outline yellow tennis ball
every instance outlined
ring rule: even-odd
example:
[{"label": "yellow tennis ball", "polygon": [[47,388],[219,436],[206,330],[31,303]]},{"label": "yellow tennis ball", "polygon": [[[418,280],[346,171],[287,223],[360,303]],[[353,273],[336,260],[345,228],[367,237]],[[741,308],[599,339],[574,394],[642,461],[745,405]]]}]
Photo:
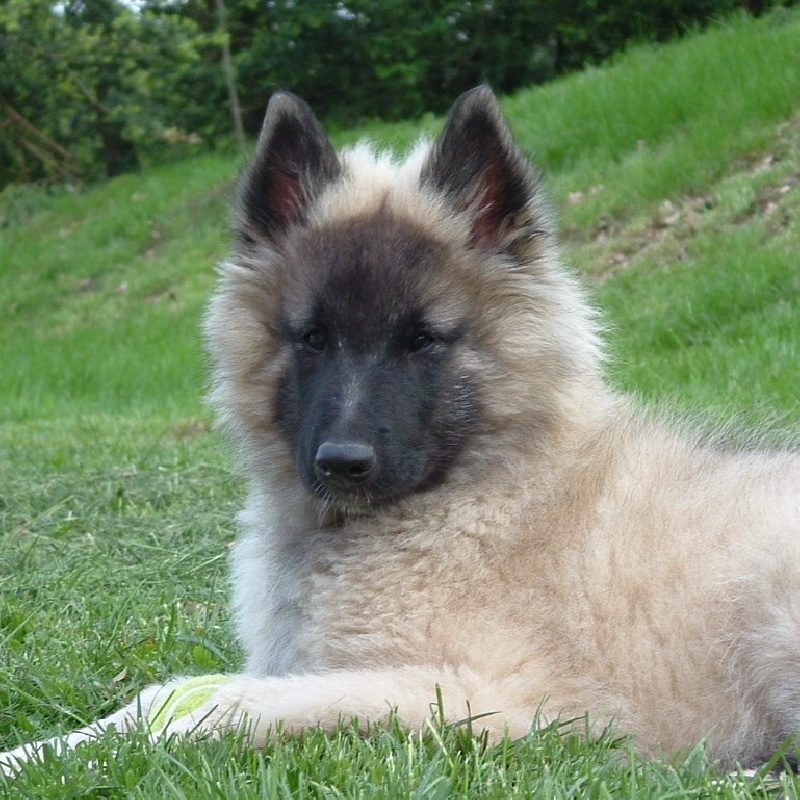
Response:
[{"label": "yellow tennis ball", "polygon": [[176,720],[194,711],[213,696],[218,689],[231,681],[230,676],[219,674],[209,674],[191,678],[171,688],[164,700],[157,703],[148,715],[147,722],[151,732],[156,733],[165,728],[171,721]]}]

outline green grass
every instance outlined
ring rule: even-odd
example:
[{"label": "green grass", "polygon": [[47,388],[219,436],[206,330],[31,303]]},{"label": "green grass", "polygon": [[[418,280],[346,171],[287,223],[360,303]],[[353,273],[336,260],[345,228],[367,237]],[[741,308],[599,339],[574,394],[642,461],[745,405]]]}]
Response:
[{"label": "green grass", "polygon": [[237,168],[233,159],[209,156],[194,161],[176,164],[146,174],[125,176],[86,194],[66,194],[41,203],[43,207],[21,223],[0,229],[0,269],[5,289],[0,305],[4,321],[0,339],[4,352],[12,353],[0,375],[1,420],[69,419],[82,414],[135,414],[172,416],[200,412],[203,366],[197,333],[200,311],[214,281],[212,265],[225,254],[229,201]]},{"label": "green grass", "polygon": [[[22,189],[0,196],[0,680],[0,749],[83,724],[115,708],[146,684],[173,675],[235,670],[241,660],[229,628],[226,558],[243,486],[202,402],[207,377],[198,323],[214,280],[214,263],[226,253],[228,210],[238,159],[214,154],[111,181],[90,191],[52,195]],[[504,100],[515,133],[542,165],[561,222],[568,258],[585,275],[608,319],[612,381],[652,404],[664,403],[715,420],[764,421],[794,437],[800,428],[800,56],[800,13],[776,13],[756,22],[739,19],[678,44],[637,49],[609,65]],[[0,782],[0,795],[30,797],[537,796],[796,797],[800,782],[716,774],[699,749],[672,762],[637,759],[629,742],[609,735],[590,743],[549,728],[523,741],[486,748],[457,729],[439,727],[419,738],[393,729],[362,739],[347,728],[331,738],[312,732],[257,753],[241,749],[233,736],[218,742],[149,745],[139,736],[120,743],[108,736],[66,758],[32,765],[14,782]],[[370,127],[367,133],[386,145],[406,147],[421,126],[411,123]],[[354,140],[363,130],[336,132],[337,143]],[[442,121],[426,117],[421,128],[434,133]]]},{"label": "green grass", "polygon": [[[788,776],[716,776],[698,749],[677,766],[639,759],[625,741],[606,735],[589,747],[577,737],[564,735],[554,724],[527,738],[487,748],[480,739],[469,738],[464,730],[433,725],[423,736],[411,735],[391,725],[365,738],[349,727],[329,736],[314,730],[295,738],[280,735],[274,745],[262,753],[244,748],[232,734],[213,744],[176,741],[168,747],[151,747],[142,735],[133,735],[120,745],[110,735],[85,746],[81,759],[67,761],[51,758],[45,764],[50,780],[58,783],[58,788],[42,786],[41,769],[23,772],[14,788],[22,796],[169,798],[325,798],[329,797],[422,798],[482,797],[500,800],[511,797],[559,799],[626,797],[686,798],[704,796],[722,798],[797,796],[796,786]],[[84,758],[95,762],[93,769],[85,769]]]}]

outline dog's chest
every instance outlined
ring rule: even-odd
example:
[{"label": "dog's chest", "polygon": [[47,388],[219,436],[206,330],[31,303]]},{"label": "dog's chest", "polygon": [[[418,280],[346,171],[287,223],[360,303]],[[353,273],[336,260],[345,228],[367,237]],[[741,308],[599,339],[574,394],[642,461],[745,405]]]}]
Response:
[{"label": "dog's chest", "polygon": [[476,580],[476,574],[484,574],[479,555],[470,551],[469,543],[449,554],[423,540],[399,536],[378,537],[317,534],[282,548],[260,548],[243,541],[234,561],[239,633],[248,654],[248,671],[265,674],[324,669],[360,668],[419,662],[432,663],[462,662],[487,624],[483,582]]},{"label": "dog's chest", "polygon": [[441,555],[428,548],[414,547],[395,539],[371,540],[367,538],[320,550],[301,576],[301,600],[304,610],[304,629],[300,635],[305,641],[305,649],[327,668],[352,667],[364,662],[390,665],[402,661],[416,660],[424,652],[430,658],[436,630],[448,616],[448,626],[453,624],[453,609],[458,607],[459,586],[463,586],[463,579],[458,579],[459,562],[442,563]]}]

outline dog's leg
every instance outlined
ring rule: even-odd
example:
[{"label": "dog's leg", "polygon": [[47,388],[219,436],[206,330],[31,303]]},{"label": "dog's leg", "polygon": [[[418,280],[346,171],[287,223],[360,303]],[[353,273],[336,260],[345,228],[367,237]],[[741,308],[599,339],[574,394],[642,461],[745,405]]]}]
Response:
[{"label": "dog's leg", "polygon": [[[170,722],[158,735],[218,735],[227,730],[240,729],[253,747],[263,746],[278,723],[293,733],[315,725],[331,731],[342,721],[347,722],[357,717],[360,726],[385,721],[395,709],[401,725],[420,731],[437,712],[437,687],[441,692],[448,722],[472,717],[474,731],[487,730],[494,739],[506,733],[519,737],[529,730],[534,718],[529,710],[515,704],[516,693],[513,688],[485,682],[469,670],[454,671],[425,667],[404,667],[398,669],[351,671],[333,671],[329,673],[260,678],[244,675],[234,676],[193,712]],[[96,738],[112,726],[121,734],[141,724],[156,706],[166,699],[182,679],[176,679],[166,684],[147,688],[129,705],[106,718],[63,736],[24,745],[0,755],[0,766],[6,774],[15,774],[21,763],[36,757],[45,745],[51,745],[57,754],[63,754],[76,745]]]},{"label": "dog's leg", "polygon": [[361,726],[386,720],[394,709],[401,724],[410,729],[421,730],[436,712],[437,686],[441,691],[447,722],[473,717],[473,730],[487,730],[495,739],[507,732],[513,736],[525,735],[534,720],[530,709],[524,710],[514,703],[516,694],[511,687],[488,684],[470,671],[455,671],[424,667],[404,667],[395,669],[354,671],[335,671],[319,674],[259,678],[241,675],[222,687],[203,705],[193,712],[176,720],[165,729],[168,734],[216,734],[229,729],[241,729],[253,747],[262,747],[279,721],[285,731],[297,732],[305,728],[319,726],[331,731],[342,721],[347,722],[356,718]]}]

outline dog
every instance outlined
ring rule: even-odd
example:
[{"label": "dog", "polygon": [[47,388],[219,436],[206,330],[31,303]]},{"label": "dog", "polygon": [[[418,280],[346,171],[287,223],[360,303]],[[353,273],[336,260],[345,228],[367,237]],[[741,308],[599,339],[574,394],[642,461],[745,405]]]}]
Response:
[{"label": "dog", "polygon": [[[279,722],[290,732],[319,725],[332,730],[344,719],[374,725],[394,714],[405,727],[422,728],[438,692],[453,718],[469,716],[492,737],[522,737],[543,720],[588,718],[590,733],[608,727],[631,734],[642,754],[683,753],[705,738],[709,755],[722,766],[759,765],[800,729],[800,462],[797,451],[726,446],[643,410],[606,384],[600,320],[577,279],[563,266],[538,174],[515,143],[492,90],[480,86],[457,99],[437,140],[420,144],[401,162],[362,143],[336,153],[310,107],[288,92],[272,96],[254,156],[241,181],[233,251],[222,270],[205,325],[213,367],[213,401],[250,479],[241,538],[231,557],[235,619],[247,664],[193,711],[169,723],[168,733],[195,735],[245,727],[252,747],[263,746]],[[176,683],[146,689],[129,707],[58,742],[68,748],[113,725],[122,732],[141,721]],[[41,745],[29,745],[7,754],[7,764],[33,756]]]}]

